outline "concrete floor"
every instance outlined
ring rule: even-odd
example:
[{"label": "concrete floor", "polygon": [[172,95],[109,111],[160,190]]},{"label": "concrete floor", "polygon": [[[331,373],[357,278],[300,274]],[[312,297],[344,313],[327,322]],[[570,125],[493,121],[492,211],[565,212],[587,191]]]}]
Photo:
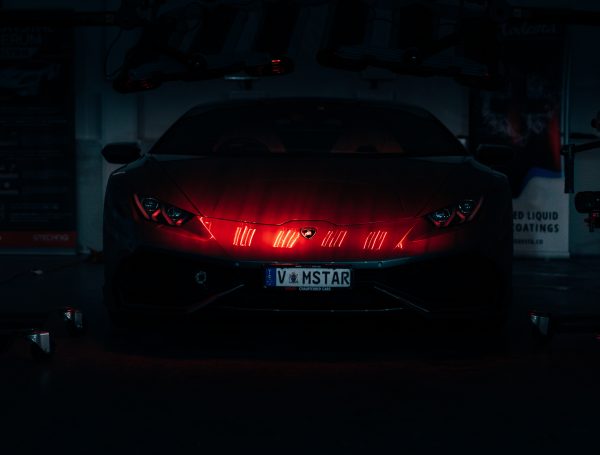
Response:
[{"label": "concrete floor", "polygon": [[75,258],[0,256],[0,313],[3,317],[26,312],[45,312],[69,304],[83,309],[89,331],[81,338],[69,338],[55,313],[46,323],[57,332],[57,353],[49,363],[32,361],[27,344],[17,340],[0,351],[0,454],[45,453],[252,453],[276,450],[280,453],[447,453],[455,451],[485,453],[596,453],[600,420],[600,343],[592,332],[558,334],[547,347],[537,346],[530,335],[527,314],[531,308],[561,315],[592,316],[600,314],[600,260],[543,261],[519,260],[515,263],[515,302],[505,342],[491,345],[397,318],[340,318],[240,317],[186,326],[184,335],[172,332],[123,334],[112,332],[101,306],[101,267]]}]

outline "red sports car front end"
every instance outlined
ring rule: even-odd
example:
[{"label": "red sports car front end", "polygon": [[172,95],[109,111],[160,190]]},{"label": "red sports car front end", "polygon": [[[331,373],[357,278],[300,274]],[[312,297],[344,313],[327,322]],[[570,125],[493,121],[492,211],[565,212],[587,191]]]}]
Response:
[{"label": "red sports car front end", "polygon": [[[188,314],[208,308],[291,311],[375,311],[408,310],[430,317],[481,316],[502,317],[509,299],[512,246],[511,200],[506,178],[473,160],[447,136],[449,152],[415,155],[394,149],[380,134],[357,143],[355,138],[340,140],[338,124],[334,142],[329,141],[324,153],[304,153],[279,150],[270,136],[255,134],[250,141],[235,124],[234,145],[210,154],[203,143],[196,146],[201,150],[190,154],[177,140],[176,132],[184,128],[188,117],[165,134],[149,155],[116,171],[110,178],[105,205],[106,302],[112,314]],[[358,117],[364,108],[338,102],[304,101],[289,104],[274,103],[280,110],[284,104],[293,119],[313,108],[319,113],[329,110],[319,124],[329,134],[329,120],[339,118],[337,109],[355,109]],[[284,131],[275,131],[289,140],[290,124],[284,122]],[[353,143],[352,153],[338,143]]]}]

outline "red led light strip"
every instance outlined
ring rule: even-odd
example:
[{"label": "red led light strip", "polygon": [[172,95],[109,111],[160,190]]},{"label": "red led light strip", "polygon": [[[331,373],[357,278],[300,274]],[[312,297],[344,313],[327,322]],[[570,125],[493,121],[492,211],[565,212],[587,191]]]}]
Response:
[{"label": "red led light strip", "polygon": [[322,247],[326,247],[331,248],[335,247],[340,248],[347,235],[347,231],[332,231],[328,231],[326,235],[321,244]]},{"label": "red led light strip", "polygon": [[210,239],[215,239],[215,237],[212,232],[211,230],[212,226],[212,222],[210,221],[206,221],[205,222],[204,217],[199,216],[197,217],[201,223],[210,235]]},{"label": "red led light strip", "polygon": [[245,226],[243,227],[237,227],[234,235],[233,244],[235,246],[250,247],[252,243],[253,238],[256,232],[256,229]]},{"label": "red led light strip", "polygon": [[273,248],[293,248],[295,244],[300,236],[300,233],[294,230],[280,230],[277,235],[273,244]]},{"label": "red led light strip", "polygon": [[386,237],[387,237],[388,231],[373,231],[368,234],[364,244],[363,249],[368,250],[366,249],[373,250],[381,250]]},{"label": "red led light strip", "polygon": [[328,231],[324,239],[323,240],[321,245],[322,247],[326,247],[333,234],[333,231]]},{"label": "red led light strip", "polygon": [[334,246],[339,248],[340,247],[341,247],[348,233],[347,231],[340,231],[338,234],[334,243]]},{"label": "red led light strip", "polygon": [[396,246],[395,245],[394,249],[403,249],[404,247],[404,242],[408,236],[410,232],[414,229],[415,226],[412,226],[404,235],[400,240]]}]

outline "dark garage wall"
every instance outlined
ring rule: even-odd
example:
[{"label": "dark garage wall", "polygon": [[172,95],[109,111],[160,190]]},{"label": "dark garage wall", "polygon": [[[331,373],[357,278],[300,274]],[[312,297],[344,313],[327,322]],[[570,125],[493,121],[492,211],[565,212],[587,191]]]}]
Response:
[{"label": "dark garage wall", "polygon": [[[437,78],[426,79],[404,76],[383,84],[379,90],[370,90],[369,85],[360,75],[318,67],[313,57],[319,42],[322,14],[315,8],[309,27],[302,36],[296,36],[295,57],[299,62],[296,72],[287,76],[260,81],[255,84],[254,93],[243,92],[233,81],[218,81],[185,83],[181,82],[167,84],[157,90],[139,94],[122,95],[115,93],[103,77],[105,52],[116,33],[114,28],[78,28],[76,32],[76,131],[78,162],[78,228],[81,249],[101,249],[101,227],[103,191],[107,178],[113,167],[103,162],[99,153],[104,144],[116,141],[141,141],[145,148],[154,140],[180,115],[195,104],[234,97],[319,94],[347,97],[384,98],[420,105],[433,112],[457,135],[466,135],[468,131],[468,90],[449,79]],[[571,27],[572,66],[570,115],[572,131],[591,133],[589,121],[600,108],[600,59],[594,62],[589,52],[600,37],[600,29],[581,27]],[[8,8],[48,8],[49,6],[82,10],[117,9],[119,1],[63,1],[5,0],[2,5]],[[571,252],[577,254],[600,254],[600,235],[588,233],[581,216],[571,209],[570,236]],[[578,159],[576,190],[600,188],[600,152],[588,152]],[[135,32],[127,32],[119,41],[109,61],[109,68],[118,65],[121,54],[135,38]],[[519,2],[530,5],[569,5],[566,1],[540,1]],[[600,9],[596,1],[577,2],[583,6]]]},{"label": "dark garage wall", "polygon": [[[572,27],[570,31],[572,64],[570,111],[571,133],[593,133],[590,123],[591,119],[600,111],[600,58],[595,48],[600,41],[600,28],[588,27]],[[570,241],[570,250],[572,255],[600,255],[600,232],[591,232],[583,222],[584,216],[576,212],[571,196]],[[575,191],[592,190],[600,190],[600,149],[584,152],[576,157]]]}]

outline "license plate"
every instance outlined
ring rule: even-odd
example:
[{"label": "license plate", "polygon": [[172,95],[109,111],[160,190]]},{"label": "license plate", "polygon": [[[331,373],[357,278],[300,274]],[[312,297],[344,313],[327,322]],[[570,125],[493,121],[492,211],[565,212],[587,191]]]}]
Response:
[{"label": "license plate", "polygon": [[347,268],[295,267],[267,267],[265,277],[265,287],[272,287],[289,288],[301,290],[327,291],[333,288],[350,288],[352,278],[351,269]]}]

